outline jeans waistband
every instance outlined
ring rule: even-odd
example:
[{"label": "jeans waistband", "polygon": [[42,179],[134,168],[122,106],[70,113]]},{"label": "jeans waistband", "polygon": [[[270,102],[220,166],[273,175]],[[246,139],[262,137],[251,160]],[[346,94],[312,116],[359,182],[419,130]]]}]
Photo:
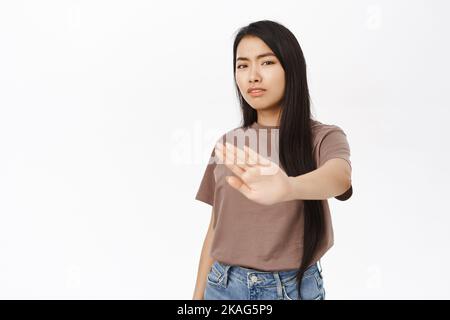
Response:
[{"label": "jeans waistband", "polygon": [[[263,271],[255,269],[234,265],[230,265],[216,260],[214,263],[216,264],[216,268],[220,271],[224,278],[225,282],[230,275],[245,284],[251,283],[250,284],[262,286],[276,286],[278,282],[286,283],[295,281],[298,269],[294,269],[281,271]],[[304,273],[303,277],[308,277],[319,271],[318,264],[316,263],[307,268]]]}]

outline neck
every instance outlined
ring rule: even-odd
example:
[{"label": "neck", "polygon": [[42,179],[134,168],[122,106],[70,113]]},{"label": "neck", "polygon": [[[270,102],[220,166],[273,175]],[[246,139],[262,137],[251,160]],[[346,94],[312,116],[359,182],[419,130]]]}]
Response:
[{"label": "neck", "polygon": [[279,126],[280,124],[279,122],[281,114],[281,107],[276,107],[278,108],[262,110],[257,110],[257,123],[263,126]]}]

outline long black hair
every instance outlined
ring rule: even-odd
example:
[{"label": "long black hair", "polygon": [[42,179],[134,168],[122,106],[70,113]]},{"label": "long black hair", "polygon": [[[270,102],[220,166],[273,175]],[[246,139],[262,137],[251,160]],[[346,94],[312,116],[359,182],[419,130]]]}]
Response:
[{"label": "long black hair", "polygon": [[[279,156],[280,164],[288,176],[296,176],[307,173],[316,169],[316,165],[312,148],[312,135],[311,122],[310,99],[307,81],[306,64],[302,50],[295,36],[285,27],[277,22],[266,20],[261,20],[240,28],[236,34],[233,47],[233,70],[234,76],[236,71],[236,54],[238,45],[244,36],[255,36],[261,39],[273,52],[277,57],[285,72],[285,90],[284,95],[280,103],[281,113],[279,128]],[[305,271],[310,265],[321,242],[324,238],[325,229],[324,224],[324,212],[322,200],[297,200],[304,202],[304,233],[303,250],[296,278],[298,285],[298,293],[301,300],[300,288],[303,276]],[[240,127],[247,128],[258,119],[256,110],[249,105],[242,96],[235,81],[236,89],[240,104],[244,123]]]}]

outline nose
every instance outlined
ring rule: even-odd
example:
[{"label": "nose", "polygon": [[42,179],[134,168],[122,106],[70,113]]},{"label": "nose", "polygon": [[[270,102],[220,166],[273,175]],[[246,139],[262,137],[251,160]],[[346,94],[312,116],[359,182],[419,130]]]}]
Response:
[{"label": "nose", "polygon": [[249,77],[250,83],[259,82],[260,82],[260,78],[259,71],[258,72],[257,68],[254,67],[252,68],[251,69]]}]

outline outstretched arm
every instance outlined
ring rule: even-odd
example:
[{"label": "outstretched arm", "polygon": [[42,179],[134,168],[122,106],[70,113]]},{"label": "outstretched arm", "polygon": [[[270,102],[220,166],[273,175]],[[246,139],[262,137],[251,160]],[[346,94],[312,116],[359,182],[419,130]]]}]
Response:
[{"label": "outstretched arm", "polygon": [[308,173],[293,177],[288,177],[286,173],[275,163],[268,159],[260,155],[253,150],[245,146],[243,150],[228,143],[224,146],[220,143],[216,145],[216,154],[218,158],[218,163],[224,163],[236,176],[226,176],[227,182],[234,188],[240,192],[249,199],[261,204],[269,205],[280,202],[299,199],[310,200],[326,199],[341,195],[351,187],[351,169],[350,165],[346,160],[338,158],[333,158],[325,162],[321,167]]},{"label": "outstretched arm", "polygon": [[324,163],[321,167],[308,173],[294,177],[288,177],[291,191],[287,198],[292,200],[296,199],[315,200],[327,199],[341,195],[349,189],[351,185],[351,168],[349,164],[346,160],[339,158],[333,158]]}]

